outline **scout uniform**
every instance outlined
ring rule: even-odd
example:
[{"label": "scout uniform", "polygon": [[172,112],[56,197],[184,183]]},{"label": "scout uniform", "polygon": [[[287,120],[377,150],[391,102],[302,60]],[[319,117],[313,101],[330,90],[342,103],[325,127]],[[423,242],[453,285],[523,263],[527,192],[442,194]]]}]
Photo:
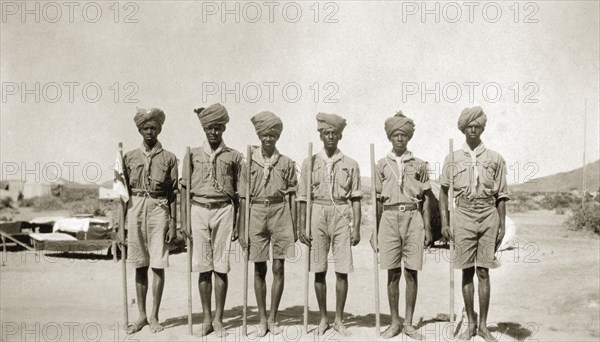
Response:
[{"label": "scout uniform", "polygon": [[[177,179],[178,175],[176,155],[164,149],[158,141],[151,151],[147,152],[143,144],[140,148],[127,152],[124,156],[124,163],[127,174],[132,195],[130,199],[127,215],[128,245],[128,260],[134,263],[136,268],[149,266],[153,268],[162,269],[168,267],[168,260],[169,250],[165,243],[165,238],[170,219],[169,212],[169,203],[175,200],[178,184]],[[139,109],[134,119],[138,129],[148,121],[152,120],[157,122],[161,127],[164,122],[165,114],[159,109]]]},{"label": "scout uniform", "polygon": [[[403,260],[405,268],[418,271],[422,270],[424,231],[424,225],[421,212],[424,193],[430,190],[427,163],[413,156],[411,151],[406,150],[400,157],[392,151],[384,158],[378,161],[376,169],[376,193],[383,206],[383,211],[379,226],[378,236],[380,255],[380,264],[382,269],[392,269],[401,267]],[[404,117],[397,116],[386,120],[386,132],[390,137],[392,132],[398,129],[408,131],[404,134],[412,136],[414,125],[411,120]]]},{"label": "scout uniform", "polygon": [[[264,157],[259,146],[252,152],[251,175],[250,225],[249,235],[250,249],[249,260],[256,262],[263,262],[269,260],[269,244],[272,240],[273,248],[273,259],[293,258],[295,254],[295,246],[293,224],[288,199],[290,194],[295,194],[297,186],[297,180],[295,164],[291,159],[279,153],[276,148],[271,158]],[[275,130],[279,135],[283,127],[280,119],[270,112],[261,112],[251,119],[259,135],[270,130]],[[246,171],[244,170],[240,178],[239,193],[240,198],[246,198]]]},{"label": "scout uniform", "polygon": [[[454,164],[450,166],[450,154],[445,158],[443,170],[440,180],[440,185],[449,187],[450,183],[449,178],[453,176],[456,208],[454,218],[454,230],[456,255],[455,269],[463,269],[475,266],[487,268],[497,267],[494,259],[496,241],[499,225],[499,215],[495,205],[499,199],[509,199],[506,177],[506,165],[504,159],[496,152],[486,148],[482,142],[473,152],[465,142],[461,149],[453,152]],[[480,107],[466,108],[459,118],[458,127],[461,131],[474,121],[484,127],[487,119]]]},{"label": "scout uniform", "polygon": [[[330,159],[323,150],[313,157],[313,170],[308,170],[308,158],[304,160],[302,167],[301,181],[299,184],[297,201],[306,201],[307,191],[306,187],[307,173],[312,171],[312,197],[311,233],[312,239],[310,261],[310,272],[318,273],[327,271],[328,253],[332,248],[332,260],[335,264],[335,272],[342,273],[353,273],[353,264],[351,248],[351,234],[353,215],[352,207],[349,201],[361,199],[360,175],[358,163],[338,150]],[[317,116],[319,130],[332,127],[341,132],[346,125],[345,120],[336,115],[320,113]]]},{"label": "scout uniform", "polygon": [[[226,146],[224,142],[214,151],[206,140],[202,146],[191,149],[190,153],[192,173],[190,190],[192,203],[191,214],[193,246],[193,254],[192,271],[201,273],[213,271],[221,273],[228,273],[230,269],[229,258],[229,253],[234,222],[234,207],[237,203],[236,193],[239,173],[241,169],[242,157],[241,153]],[[218,123],[225,124],[229,122],[229,117],[225,108],[219,104],[215,104],[201,111],[198,115],[203,127]]]}]

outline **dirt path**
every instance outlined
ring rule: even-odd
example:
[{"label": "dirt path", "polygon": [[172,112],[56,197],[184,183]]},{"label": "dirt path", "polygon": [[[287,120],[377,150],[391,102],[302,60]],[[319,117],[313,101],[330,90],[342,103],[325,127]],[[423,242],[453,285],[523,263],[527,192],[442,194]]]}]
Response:
[{"label": "dirt path", "polygon": [[[100,258],[86,258],[29,252],[9,253],[7,264],[0,268],[0,318],[2,326],[0,341],[94,341],[137,340],[141,341],[202,340],[197,337],[187,335],[186,255],[171,255],[171,266],[166,272],[166,284],[161,311],[161,322],[168,328],[154,335],[146,328],[131,337],[122,332],[121,267],[111,260]],[[501,341],[531,340],[550,341],[597,341],[600,337],[599,291],[600,287],[599,261],[600,241],[596,235],[568,231],[560,225],[565,217],[545,211],[511,215],[518,227],[519,248],[501,254],[502,267],[492,271],[492,300],[488,323]],[[429,341],[452,340],[451,325],[433,320],[436,315],[448,311],[448,275],[447,250],[436,250],[426,253],[424,269],[420,274],[415,322]],[[352,334],[347,341],[375,341],[372,253],[367,241],[370,234],[368,227],[364,227],[360,245],[354,249],[355,272],[349,276],[350,287],[345,320]],[[332,330],[320,338],[314,334],[318,316],[316,300],[310,283],[310,332],[305,337],[301,335],[304,261],[299,258],[286,264],[286,285],[278,320],[285,333],[276,337],[268,335],[260,341],[332,341],[343,340]],[[241,252],[237,243],[232,255],[232,269],[226,309],[226,324],[229,334],[223,341],[258,341],[255,332],[257,313],[252,285],[249,292],[250,315],[249,336],[245,339],[240,335],[243,270]],[[380,292],[383,329],[389,322],[387,299],[385,292],[386,275],[380,273]],[[137,318],[132,268],[128,268],[129,283],[128,292],[130,322]],[[197,275],[194,275],[194,322],[199,323],[202,317],[197,287]],[[335,286],[333,273],[329,272],[328,302],[330,311],[334,308]],[[460,314],[462,299],[460,292],[460,273],[456,272],[455,313]],[[400,311],[404,310],[404,285],[402,280]],[[410,341],[408,337],[401,335],[393,340]],[[220,340],[212,334],[207,340]]]}]

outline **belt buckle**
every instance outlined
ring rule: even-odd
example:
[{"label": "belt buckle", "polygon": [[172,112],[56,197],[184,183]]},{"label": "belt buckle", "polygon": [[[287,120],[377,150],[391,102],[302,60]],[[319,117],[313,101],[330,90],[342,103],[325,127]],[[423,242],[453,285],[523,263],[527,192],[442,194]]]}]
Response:
[{"label": "belt buckle", "polygon": [[406,210],[406,206],[402,204],[403,205],[399,205],[399,211],[405,212]]},{"label": "belt buckle", "polygon": [[268,198],[264,200],[264,205],[266,206],[270,206],[271,203],[270,198],[269,200]]}]

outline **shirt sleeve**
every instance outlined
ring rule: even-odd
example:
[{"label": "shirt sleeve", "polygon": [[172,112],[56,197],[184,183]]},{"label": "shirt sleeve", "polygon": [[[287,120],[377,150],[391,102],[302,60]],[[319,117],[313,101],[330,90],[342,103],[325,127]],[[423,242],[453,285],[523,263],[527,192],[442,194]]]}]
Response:
[{"label": "shirt sleeve", "polygon": [[249,167],[247,162],[241,161],[240,170],[240,174],[238,178],[239,179],[238,184],[238,189],[237,193],[240,198],[240,199],[245,198],[246,194],[246,188],[248,183],[247,174],[247,168]]},{"label": "shirt sleeve", "polygon": [[179,191],[179,186],[178,175],[179,177],[178,170],[178,161],[175,155],[173,155],[172,160],[172,164],[170,172],[170,178],[172,182],[171,189],[171,190],[173,194],[177,194]]},{"label": "shirt sleeve", "polygon": [[427,191],[431,189],[431,186],[429,176],[429,172],[428,163],[424,161],[421,165],[420,174],[420,178],[422,183],[422,187],[423,191]]},{"label": "shirt sleeve", "polygon": [[285,193],[288,194],[293,194],[297,192],[298,185],[298,181],[296,171],[296,164],[295,162],[290,160],[289,164],[288,165],[289,170],[288,174],[289,174],[287,181],[288,186]]},{"label": "shirt sleeve", "polygon": [[297,194],[296,201],[301,202],[306,202],[307,198],[307,191],[306,187],[307,177],[307,173],[311,171],[308,170],[308,159],[307,159],[303,161],[301,170],[300,179],[298,185],[298,189]]},{"label": "shirt sleeve", "polygon": [[375,175],[372,175],[372,177],[375,177],[375,189],[376,195],[378,199],[381,198],[382,186],[383,179],[384,177],[383,168],[380,162],[376,166],[375,171]]},{"label": "shirt sleeve", "polygon": [[497,187],[498,191],[496,195],[496,200],[503,199],[510,200],[510,195],[509,197],[507,182],[506,178],[507,168],[504,160],[500,155],[499,160],[499,164],[496,173],[495,180],[495,184]]},{"label": "shirt sleeve", "polygon": [[446,155],[443,165],[441,174],[439,180],[440,185],[445,187],[449,187],[449,180],[447,176],[446,178],[446,173],[450,173],[453,169],[449,168],[450,155]]},{"label": "shirt sleeve", "polygon": [[353,163],[355,164],[353,168],[352,177],[352,186],[350,195],[350,199],[362,199],[362,195],[360,173],[359,167],[357,163]]}]

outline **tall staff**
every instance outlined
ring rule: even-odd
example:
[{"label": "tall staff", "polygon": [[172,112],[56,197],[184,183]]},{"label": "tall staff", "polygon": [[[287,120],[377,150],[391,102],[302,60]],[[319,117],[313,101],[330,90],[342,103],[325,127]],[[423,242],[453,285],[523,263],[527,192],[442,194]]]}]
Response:
[{"label": "tall staff", "polygon": [[247,147],[247,152],[246,156],[247,160],[246,176],[247,182],[246,181],[245,212],[245,218],[244,240],[246,244],[245,252],[244,277],[244,284],[243,307],[243,336],[247,336],[247,314],[248,292],[248,268],[250,248],[249,238],[250,220],[250,204],[251,179],[251,175],[252,153],[251,147],[249,144]]},{"label": "tall staff", "polygon": [[380,307],[379,284],[379,280],[378,249],[378,245],[377,212],[376,184],[376,168],[374,150],[374,144],[370,144],[371,175],[371,184],[372,190],[371,195],[373,203],[373,208],[374,216],[373,220],[374,238],[373,263],[374,271],[375,303],[376,336],[380,336]]},{"label": "tall staff", "polygon": [[[128,308],[127,285],[126,257],[126,253],[125,220],[125,203],[119,195],[119,207],[118,205],[119,219],[120,239],[122,243],[120,249],[121,253],[122,277],[122,282],[124,318],[124,329],[128,329]],[[120,171],[124,171],[123,154],[123,146],[122,142],[118,142],[119,160],[121,167]],[[117,170],[115,170],[116,175]],[[128,182],[123,182],[126,184]]]},{"label": "tall staff", "polygon": [[[312,171],[313,167],[312,148],[312,143],[308,143],[308,169],[303,171],[307,172],[307,180],[306,189],[307,193],[306,204],[306,210],[305,231],[306,237],[310,240],[312,205]],[[308,302],[309,280],[310,251],[310,245],[307,244],[305,248],[305,258],[304,287],[304,334],[308,334]]]},{"label": "tall staff", "polygon": [[[450,270],[450,288],[449,305],[449,309],[450,313],[449,318],[450,323],[454,323],[454,247],[454,243],[451,239],[449,242],[450,254],[450,260],[449,264]],[[454,223],[453,225],[454,217],[454,173],[452,173],[449,178],[449,201],[448,205],[449,211],[449,218],[450,230],[454,233]],[[449,145],[450,165],[454,166],[453,139],[449,139]]]},{"label": "tall staff", "polygon": [[193,327],[192,318],[192,268],[193,246],[193,242],[191,228],[191,168],[190,147],[187,145],[185,159],[184,157],[183,174],[184,190],[181,197],[181,211],[186,214],[181,217],[183,227],[187,234],[187,282],[188,304],[188,332],[191,336],[193,334],[192,325]]}]

